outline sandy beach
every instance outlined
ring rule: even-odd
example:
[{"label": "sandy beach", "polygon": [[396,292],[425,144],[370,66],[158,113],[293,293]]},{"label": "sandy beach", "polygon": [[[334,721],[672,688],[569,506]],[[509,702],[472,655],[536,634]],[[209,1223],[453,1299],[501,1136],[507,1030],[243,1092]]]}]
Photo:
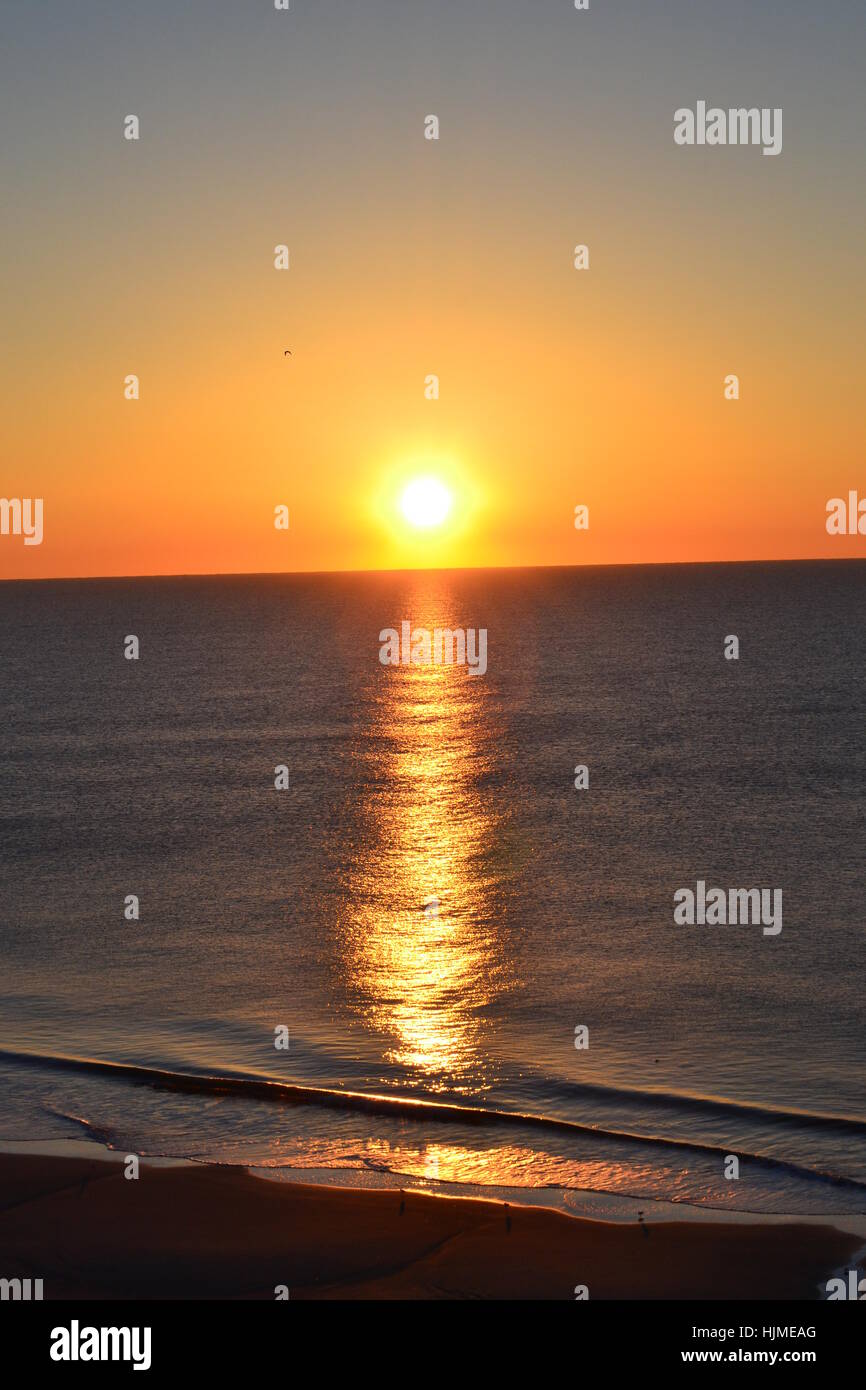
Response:
[{"label": "sandy beach", "polygon": [[178,1299],[188,1298],[273,1299],[276,1285],[287,1285],[291,1298],[418,1299],[434,1298],[573,1299],[576,1285],[587,1285],[590,1298],[816,1299],[819,1285],[862,1244],[858,1238],[824,1225],[682,1221],[646,1226],[588,1220],[545,1209],[397,1191],[354,1190],[265,1180],[241,1168],[198,1165],[158,1166],[142,1162],[138,1180],[125,1179],[119,1159],[17,1153],[0,1153],[0,1276],[43,1278],[45,1298]]}]

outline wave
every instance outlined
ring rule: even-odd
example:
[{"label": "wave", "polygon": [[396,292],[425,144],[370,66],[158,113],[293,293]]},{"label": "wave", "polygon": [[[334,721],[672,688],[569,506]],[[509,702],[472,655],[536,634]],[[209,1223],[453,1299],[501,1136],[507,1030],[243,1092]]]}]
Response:
[{"label": "wave", "polygon": [[[302,1085],[229,1070],[216,1075],[202,1072],[184,1072],[93,1058],[35,1052],[0,1050],[0,1061],[98,1075],[169,1091],[212,1096],[229,1096],[293,1105],[305,1105],[356,1111],[380,1116],[459,1125],[533,1129],[591,1140],[624,1142],[681,1152],[694,1152],[718,1157],[733,1154],[740,1159],[853,1191],[866,1192],[866,1182],[740,1148],[618,1129],[529,1112],[408,1097]],[[683,1106],[696,1103],[736,1114],[741,1112],[831,1128],[854,1129],[866,1134],[866,1123],[853,1117],[776,1109],[681,1095],[595,1086],[580,1088],[601,1091],[609,1097],[638,1097],[645,1102],[667,1099]]]},{"label": "wave", "polygon": [[754,1102],[728,1100],[715,1096],[700,1096],[688,1093],[659,1090],[609,1086],[599,1083],[560,1083],[558,1089],[567,1096],[592,1097],[615,1102],[631,1101],[646,1104],[647,1102],[675,1110],[695,1110],[718,1117],[729,1116],[790,1126],[797,1129],[823,1129],[857,1133],[866,1139],[866,1120],[857,1117],[837,1113],[803,1110],[799,1108],[785,1108]]},{"label": "wave", "polygon": [[84,1130],[87,1138],[106,1147],[115,1148],[115,1134],[107,1128],[96,1124],[84,1117],[65,1110],[59,1107],[49,1105],[44,1108],[48,1113],[52,1114],[79,1127]]}]

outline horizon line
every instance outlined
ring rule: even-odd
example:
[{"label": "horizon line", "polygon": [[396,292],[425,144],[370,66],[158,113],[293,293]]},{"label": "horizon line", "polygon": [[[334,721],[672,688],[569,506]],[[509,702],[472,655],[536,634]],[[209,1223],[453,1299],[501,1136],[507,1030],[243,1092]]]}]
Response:
[{"label": "horizon line", "polygon": [[728,565],[832,564],[866,562],[866,556],[838,556],[837,557],[817,556],[720,560],[679,560],[602,562],[565,565],[472,565],[290,570],[197,571],[168,573],[23,576],[0,577],[0,583],[53,583],[100,582],[189,578],[193,579],[287,577],[440,573],[485,572],[622,569]]}]

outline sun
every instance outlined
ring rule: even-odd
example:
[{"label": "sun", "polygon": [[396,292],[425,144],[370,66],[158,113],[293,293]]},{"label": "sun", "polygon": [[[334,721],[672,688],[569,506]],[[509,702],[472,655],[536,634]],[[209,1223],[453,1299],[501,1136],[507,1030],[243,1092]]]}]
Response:
[{"label": "sun", "polygon": [[406,486],[402,494],[400,505],[403,515],[412,526],[421,529],[428,529],[441,525],[448,515],[452,506],[452,495],[446,486],[436,478],[427,476],[414,479]]}]

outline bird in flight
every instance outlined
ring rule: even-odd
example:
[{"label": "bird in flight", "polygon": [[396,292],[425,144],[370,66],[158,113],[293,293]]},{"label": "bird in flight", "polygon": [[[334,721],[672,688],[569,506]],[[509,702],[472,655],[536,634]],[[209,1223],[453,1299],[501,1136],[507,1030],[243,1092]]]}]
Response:
[{"label": "bird in flight", "polygon": [[284,350],[284,355],[293,355],[291,351],[292,350]]}]

